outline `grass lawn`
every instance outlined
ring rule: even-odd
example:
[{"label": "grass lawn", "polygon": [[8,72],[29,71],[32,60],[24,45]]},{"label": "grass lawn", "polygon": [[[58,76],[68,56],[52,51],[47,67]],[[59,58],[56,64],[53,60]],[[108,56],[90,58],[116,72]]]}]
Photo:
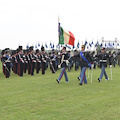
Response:
[{"label": "grass lawn", "polygon": [[[80,70],[77,71],[73,70],[71,72],[67,72],[69,80],[69,83],[65,83],[64,75],[59,85],[56,81],[60,73],[60,70],[54,74],[53,75],[49,69],[47,70],[45,75],[37,74],[35,72],[35,76],[31,76],[27,74],[24,74],[24,77],[20,77],[11,72],[11,75],[9,79],[6,79],[2,72],[1,65],[0,66],[0,120],[119,120],[120,118],[120,67],[112,68],[113,76],[113,80],[105,81],[105,80],[104,76],[100,84],[97,80],[100,74],[101,70],[98,68],[95,70],[93,70],[93,82],[91,83],[90,77],[88,80],[88,84],[80,86],[79,87],[79,82],[77,78],[80,72]],[[106,70],[108,74],[108,75],[110,79],[110,70],[108,67]],[[86,71],[87,76],[88,78],[88,71]]]}]

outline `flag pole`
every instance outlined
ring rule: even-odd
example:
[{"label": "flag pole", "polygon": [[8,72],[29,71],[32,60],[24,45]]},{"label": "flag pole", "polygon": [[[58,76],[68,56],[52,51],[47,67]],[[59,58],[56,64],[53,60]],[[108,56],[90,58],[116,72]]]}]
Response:
[{"label": "flag pole", "polygon": [[[59,34],[60,30],[59,32],[60,28],[60,19],[58,15],[58,44],[59,42],[59,35],[60,33]],[[60,43],[58,47],[59,53],[60,51]]]}]

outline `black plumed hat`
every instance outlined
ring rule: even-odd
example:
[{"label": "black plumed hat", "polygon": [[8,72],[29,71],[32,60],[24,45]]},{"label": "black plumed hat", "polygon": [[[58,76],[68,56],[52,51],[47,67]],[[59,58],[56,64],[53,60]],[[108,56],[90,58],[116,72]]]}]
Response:
[{"label": "black plumed hat", "polygon": [[18,49],[21,50],[23,49],[22,46],[19,46]]},{"label": "black plumed hat", "polygon": [[33,50],[33,46],[30,46],[29,49],[31,52]]},{"label": "black plumed hat", "polygon": [[36,53],[39,53],[39,49],[36,49]]},{"label": "black plumed hat", "polygon": [[42,45],[41,50],[41,51],[45,51],[45,49]]}]

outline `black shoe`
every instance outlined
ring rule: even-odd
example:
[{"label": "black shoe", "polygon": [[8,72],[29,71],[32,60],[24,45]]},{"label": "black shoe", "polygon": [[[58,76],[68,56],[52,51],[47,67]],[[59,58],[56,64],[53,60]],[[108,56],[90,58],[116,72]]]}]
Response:
[{"label": "black shoe", "polygon": [[59,80],[57,79],[56,80],[59,84]]},{"label": "black shoe", "polygon": [[82,85],[82,83],[79,83],[79,85]]},{"label": "black shoe", "polygon": [[80,78],[78,77],[79,82],[80,80]]},{"label": "black shoe", "polygon": [[98,82],[102,82],[101,81],[98,77]]}]

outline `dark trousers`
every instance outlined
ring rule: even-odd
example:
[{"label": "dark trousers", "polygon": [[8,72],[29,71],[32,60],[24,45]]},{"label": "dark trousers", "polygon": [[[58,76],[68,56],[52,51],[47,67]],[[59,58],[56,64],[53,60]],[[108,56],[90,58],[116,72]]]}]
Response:
[{"label": "dark trousers", "polygon": [[28,74],[30,74],[31,66],[29,62],[28,65]]},{"label": "dark trousers", "polygon": [[5,77],[8,78],[9,78],[10,74],[10,63],[6,63],[5,70]]},{"label": "dark trousers", "polygon": [[19,64],[18,62],[18,66],[17,69],[18,67],[17,72],[19,76],[23,76],[23,63],[21,61]]},{"label": "dark trousers", "polygon": [[36,73],[39,73],[40,69],[40,67],[41,63],[39,62],[37,62],[36,65]]},{"label": "dark trousers", "polygon": [[42,69],[42,74],[45,74],[46,67],[46,63],[44,62],[43,61],[41,65]]},{"label": "dark trousers", "polygon": [[35,62],[31,62],[30,66],[31,64],[31,69],[30,74],[33,75],[34,75]]},{"label": "dark trousers", "polygon": [[24,63],[24,73],[26,73],[27,68],[28,64],[26,63]]}]

